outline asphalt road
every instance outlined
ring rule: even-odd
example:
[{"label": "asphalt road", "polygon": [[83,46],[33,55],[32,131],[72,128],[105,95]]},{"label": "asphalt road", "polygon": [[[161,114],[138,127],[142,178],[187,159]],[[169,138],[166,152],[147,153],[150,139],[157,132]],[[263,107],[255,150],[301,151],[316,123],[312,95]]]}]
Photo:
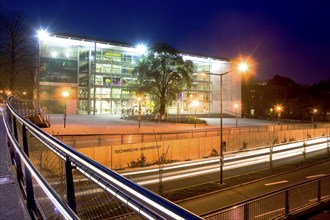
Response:
[{"label": "asphalt road", "polygon": [[[261,195],[283,188],[288,187],[315,177],[325,175],[330,175],[330,161],[326,162],[302,169],[296,170],[293,172],[289,172],[259,181],[222,191],[205,196],[187,200],[186,201],[178,202],[177,204],[198,215],[202,215],[209,212],[219,209],[221,207],[225,207],[245,200],[251,198]],[[298,196],[302,193],[303,194],[307,192],[300,192]]]},{"label": "asphalt road", "polygon": [[[153,191],[158,192],[159,182],[162,182],[164,191],[169,191],[196,185],[219,181],[219,157],[209,157],[211,158],[176,163],[172,164],[167,164],[162,167],[155,166],[148,168],[135,169],[119,171],[118,172],[135,182]],[[270,165],[269,158],[269,148],[262,148],[264,149],[253,150],[228,154],[225,157],[224,170],[224,178],[227,178],[264,169],[269,169]],[[284,144],[273,148],[274,154],[272,155],[273,159],[272,164],[275,167],[280,165],[292,163],[296,161],[300,161],[304,159],[303,149],[301,141],[296,143]],[[308,145],[307,149],[306,158],[327,153],[326,143],[314,145]],[[318,148],[322,145],[323,149],[315,151],[312,151],[313,148]],[[160,170],[163,175],[160,175]]]}]

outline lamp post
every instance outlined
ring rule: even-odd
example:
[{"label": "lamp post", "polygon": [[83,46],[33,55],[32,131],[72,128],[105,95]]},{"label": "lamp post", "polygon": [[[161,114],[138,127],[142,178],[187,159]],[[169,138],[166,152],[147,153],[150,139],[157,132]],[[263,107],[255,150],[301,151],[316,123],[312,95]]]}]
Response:
[{"label": "lamp post", "polygon": [[283,107],[281,105],[277,105],[275,108],[277,112],[278,120],[278,124],[279,126],[280,122],[281,113],[283,109]]},{"label": "lamp post", "polygon": [[199,104],[200,103],[196,100],[195,99],[192,103],[192,105],[194,108],[194,121],[195,121],[194,125],[195,129],[197,126],[197,122],[196,124],[197,119],[196,114],[196,110]]},{"label": "lamp post", "polygon": [[67,109],[67,97],[69,96],[69,92],[68,91],[64,91],[62,94],[63,98],[64,97],[65,102],[64,105],[65,103],[64,108],[64,128],[66,128],[66,123]]},{"label": "lamp post", "polygon": [[213,75],[220,76],[220,156],[219,160],[220,168],[220,172],[219,183],[222,184],[223,184],[223,168],[224,164],[223,147],[223,131],[222,133],[223,127],[223,103],[222,96],[223,92],[222,89],[223,85],[222,80],[223,76],[234,71],[245,72],[248,70],[248,65],[245,63],[240,63],[237,68],[221,73],[217,74],[213,73],[208,73],[209,75]]},{"label": "lamp post", "polygon": [[318,111],[315,107],[312,111],[311,123],[313,123],[315,119],[314,118]]},{"label": "lamp post", "polygon": [[234,105],[236,120],[236,128],[238,128],[238,110],[239,106],[236,102]]},{"label": "lamp post", "polygon": [[141,102],[142,98],[141,97],[137,97],[138,103],[138,116],[137,114],[138,122],[138,128],[140,128],[141,114]]}]

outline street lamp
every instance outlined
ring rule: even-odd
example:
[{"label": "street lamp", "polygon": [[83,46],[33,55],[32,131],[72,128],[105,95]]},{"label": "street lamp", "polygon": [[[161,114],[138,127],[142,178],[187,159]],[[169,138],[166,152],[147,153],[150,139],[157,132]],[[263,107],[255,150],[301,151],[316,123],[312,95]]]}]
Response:
[{"label": "street lamp", "polygon": [[220,184],[223,184],[223,170],[224,162],[223,149],[224,145],[223,140],[223,131],[222,133],[223,127],[223,104],[222,95],[223,93],[222,89],[223,85],[222,80],[223,76],[234,71],[245,72],[248,70],[248,66],[247,63],[240,63],[237,68],[221,73],[217,74],[213,73],[207,73],[210,75],[220,76],[220,162],[220,175],[219,180]]},{"label": "street lamp", "polygon": [[315,107],[312,111],[311,123],[315,122],[314,121],[314,118],[318,111]]},{"label": "street lamp", "polygon": [[234,106],[236,117],[236,128],[238,128],[238,110],[239,106],[236,102],[234,105]]},{"label": "street lamp", "polygon": [[67,108],[67,97],[69,96],[69,92],[68,91],[64,91],[62,94],[62,96],[63,96],[65,101],[64,110],[64,128],[66,128],[66,122]]},{"label": "street lamp", "polygon": [[141,97],[137,97],[138,103],[138,116],[137,114],[138,122],[138,128],[140,128],[141,114],[141,102],[142,98]]},{"label": "street lamp", "polygon": [[195,100],[192,102],[192,107],[194,107],[194,117],[195,123],[194,127],[196,128],[197,125],[196,124],[197,119],[196,114],[196,110],[199,104],[199,101]]},{"label": "street lamp", "polygon": [[283,107],[280,105],[276,105],[275,108],[277,113],[278,119],[278,126],[280,123],[281,112],[283,111]]}]

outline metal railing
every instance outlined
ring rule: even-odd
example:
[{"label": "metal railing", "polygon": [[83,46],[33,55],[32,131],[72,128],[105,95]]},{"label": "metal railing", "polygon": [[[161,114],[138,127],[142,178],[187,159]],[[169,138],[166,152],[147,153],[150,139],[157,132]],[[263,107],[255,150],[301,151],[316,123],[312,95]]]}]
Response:
[{"label": "metal railing", "polygon": [[[123,134],[67,134],[53,133],[53,135],[60,136],[64,142],[76,142],[76,145],[84,147],[87,146],[94,146],[127,144],[140,143],[158,141],[177,140],[181,139],[207,137],[211,137],[220,136],[219,128],[208,128],[204,129],[179,130],[171,132],[146,132]],[[315,126],[320,129],[329,130],[330,128],[330,124],[322,123],[316,124],[299,124],[277,125],[273,125],[253,127],[225,128],[223,128],[223,135],[237,135],[264,132],[272,132],[281,131],[298,130],[307,131],[315,128]]]},{"label": "metal railing", "polygon": [[7,108],[4,117],[3,116],[8,138],[8,146],[10,149],[12,161],[16,165],[17,177],[26,197],[28,210],[34,219],[40,218],[45,219],[101,219],[105,218],[110,219],[120,218],[149,219],[199,219],[201,218],[150,191],[134,183],[113,171],[103,166],[82,154],[43,131],[20,115],[12,105],[14,97],[7,98]]},{"label": "metal railing", "polygon": [[323,204],[330,204],[330,175],[326,175],[321,177],[309,180],[287,188],[279,190],[260,196],[235,204],[233,204],[227,207],[202,215],[206,220],[221,219],[225,220],[238,219],[242,219],[246,220],[253,219],[287,219],[288,217],[297,215]]},{"label": "metal railing", "polygon": [[48,127],[49,125],[50,127],[50,118],[49,114],[48,114],[42,110],[39,106],[37,107],[36,103],[31,100],[17,98],[13,100],[11,104],[13,108],[17,111],[18,114],[28,119],[29,118],[35,116],[40,116],[40,119],[42,123],[46,123]]}]

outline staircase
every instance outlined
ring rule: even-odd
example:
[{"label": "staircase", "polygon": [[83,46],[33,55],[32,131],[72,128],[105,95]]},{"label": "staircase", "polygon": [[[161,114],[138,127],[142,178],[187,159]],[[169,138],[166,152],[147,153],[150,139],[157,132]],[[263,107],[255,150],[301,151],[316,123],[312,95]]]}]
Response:
[{"label": "staircase", "polygon": [[44,113],[38,112],[40,113],[36,113],[29,115],[25,116],[25,118],[32,122],[34,124],[41,128],[45,128],[50,127],[50,123],[49,116]]}]

